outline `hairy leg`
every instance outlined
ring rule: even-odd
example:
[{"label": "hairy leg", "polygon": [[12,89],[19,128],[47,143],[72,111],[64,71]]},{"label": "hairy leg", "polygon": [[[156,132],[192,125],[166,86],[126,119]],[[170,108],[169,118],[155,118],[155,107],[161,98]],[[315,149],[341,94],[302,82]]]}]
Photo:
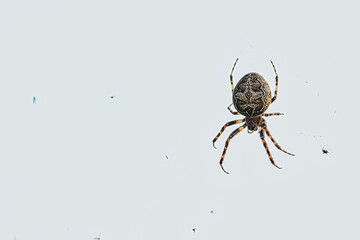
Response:
[{"label": "hairy leg", "polygon": [[245,124],[235,130],[231,133],[226,141],[225,145],[221,158],[220,162],[219,162],[222,169],[226,174],[230,174],[224,169],[223,164],[224,157],[226,153],[230,140],[241,131],[246,127],[246,122]]},{"label": "hairy leg", "polygon": [[284,115],[284,113],[265,113],[261,115],[264,117],[275,116],[281,115]]},{"label": "hairy leg", "polygon": [[245,119],[240,119],[242,120],[237,120],[231,121],[227,123],[222,127],[220,131],[217,135],[213,140],[213,145],[216,150],[215,143],[220,136],[222,134],[226,127],[236,124],[241,123],[245,121]]},{"label": "hairy leg", "polygon": [[270,133],[267,127],[264,128],[265,132],[273,143],[277,148],[285,153],[286,153],[290,155],[295,156],[295,155],[284,150],[283,150],[280,146],[275,140]]},{"label": "hairy leg", "polygon": [[271,101],[272,102],[274,102],[275,101],[277,97],[278,87],[278,80],[279,78],[275,67],[272,61],[270,59],[270,61],[272,65],[276,76],[275,77],[276,82],[275,85],[275,92],[273,97]]},{"label": "hairy leg", "polygon": [[231,72],[230,77],[231,84],[232,92],[234,91],[233,78],[233,74],[235,66],[239,58],[237,58],[234,64]]},{"label": "hairy leg", "polygon": [[240,113],[238,112],[232,111],[230,107],[232,106],[230,105],[234,105],[232,103],[228,106],[228,110],[233,114],[236,115],[240,115]]},{"label": "hairy leg", "polygon": [[260,137],[262,141],[263,145],[264,146],[270,160],[273,165],[278,168],[281,169],[281,167],[277,166],[273,159],[271,154],[268,148],[267,144],[265,140],[264,134],[264,130],[262,126],[260,132]]}]

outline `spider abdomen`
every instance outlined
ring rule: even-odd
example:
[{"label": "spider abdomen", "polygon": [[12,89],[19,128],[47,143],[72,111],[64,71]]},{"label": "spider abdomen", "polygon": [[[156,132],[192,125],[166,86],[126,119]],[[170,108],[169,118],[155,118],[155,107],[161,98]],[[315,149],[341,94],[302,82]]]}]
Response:
[{"label": "spider abdomen", "polygon": [[269,86],[267,82],[264,77],[257,73],[248,73],[240,79],[234,89],[233,94],[233,102],[234,106],[239,113],[245,116],[250,117],[258,116],[262,114],[266,111],[269,106],[271,102],[271,91]]}]

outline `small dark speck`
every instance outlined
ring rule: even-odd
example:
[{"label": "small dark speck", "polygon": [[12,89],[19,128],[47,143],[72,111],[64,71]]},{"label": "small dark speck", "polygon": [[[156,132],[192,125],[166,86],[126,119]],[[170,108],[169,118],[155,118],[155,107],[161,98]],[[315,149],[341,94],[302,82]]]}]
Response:
[{"label": "small dark speck", "polygon": [[323,136],[319,135],[315,135],[312,137],[317,138],[321,138]]},{"label": "small dark speck", "polygon": [[110,96],[111,99],[115,98],[115,96]]},{"label": "small dark speck", "polygon": [[210,212],[211,214],[215,213],[215,210],[211,210]]},{"label": "small dark speck", "polygon": [[36,97],[33,97],[33,102],[35,105],[36,101]]},{"label": "small dark speck", "polygon": [[196,229],[197,228],[193,228],[192,230],[195,234]]},{"label": "small dark speck", "polygon": [[322,150],[323,154],[328,154],[330,152],[328,150],[323,147],[322,146]]},{"label": "small dark speck", "polygon": [[165,155],[165,158],[168,159],[168,157],[169,156]]}]

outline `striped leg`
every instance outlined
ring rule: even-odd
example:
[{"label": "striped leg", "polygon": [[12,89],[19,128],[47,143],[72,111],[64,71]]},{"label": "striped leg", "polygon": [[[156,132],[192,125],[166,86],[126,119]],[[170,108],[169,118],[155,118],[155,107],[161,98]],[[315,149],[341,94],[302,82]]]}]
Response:
[{"label": "striped leg", "polygon": [[268,129],[265,127],[264,129],[266,133],[271,140],[277,148],[285,153],[289,154],[290,155],[295,156],[295,155],[286,151],[282,149],[279,145],[274,139],[271,135]]},{"label": "striped leg", "polygon": [[277,166],[274,161],[269,150],[266,142],[264,136],[264,129],[262,126],[260,132],[260,137],[267,153],[270,160],[273,165],[278,168],[281,169],[281,167]]},{"label": "striped leg", "polygon": [[237,58],[234,64],[231,72],[230,77],[231,84],[232,92],[234,91],[233,80],[233,72],[236,64],[239,58]]},{"label": "striped leg", "polygon": [[222,134],[226,127],[236,124],[241,123],[245,121],[245,119],[241,119],[243,120],[237,120],[231,121],[227,123],[222,127],[220,131],[217,135],[213,140],[213,145],[216,150],[215,143],[220,136]]},{"label": "striped leg", "polygon": [[236,115],[240,115],[240,113],[239,112],[235,112],[231,110],[230,106],[234,104],[230,104],[228,107],[228,109],[232,114]]},{"label": "striped leg", "polygon": [[279,115],[284,115],[284,113],[265,113],[261,115],[265,117]]},{"label": "striped leg", "polygon": [[223,171],[227,174],[229,174],[224,168],[222,164],[223,164],[224,157],[228,147],[230,140],[241,131],[246,127],[246,122],[245,124],[235,130],[231,133],[226,141],[224,149],[221,157],[220,164],[221,167]]},{"label": "striped leg", "polygon": [[276,82],[275,87],[275,92],[273,97],[271,101],[272,102],[274,102],[275,101],[277,97],[278,87],[278,75],[276,71],[276,69],[272,61],[270,59],[270,61],[272,65],[276,76],[275,78]]}]

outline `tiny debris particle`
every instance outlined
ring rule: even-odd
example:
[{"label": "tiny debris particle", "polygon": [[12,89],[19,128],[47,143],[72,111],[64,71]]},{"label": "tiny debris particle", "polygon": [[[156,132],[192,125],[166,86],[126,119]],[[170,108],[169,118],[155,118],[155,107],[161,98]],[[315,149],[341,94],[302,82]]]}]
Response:
[{"label": "tiny debris particle", "polygon": [[110,96],[111,99],[115,98],[115,96]]},{"label": "tiny debris particle", "polygon": [[166,159],[168,159],[168,157],[169,156],[165,155]]},{"label": "tiny debris particle", "polygon": [[195,234],[196,229],[197,228],[193,228],[192,230]]},{"label": "tiny debris particle", "polygon": [[36,97],[34,95],[33,100],[34,105],[36,102]]},{"label": "tiny debris particle", "polygon": [[328,154],[330,152],[328,150],[323,147],[322,146],[322,150],[323,154]]},{"label": "tiny debris particle", "polygon": [[315,135],[312,137],[317,138],[321,138],[323,136],[319,135]]},{"label": "tiny debris particle", "polygon": [[211,210],[210,212],[211,214],[215,213],[215,210]]}]

